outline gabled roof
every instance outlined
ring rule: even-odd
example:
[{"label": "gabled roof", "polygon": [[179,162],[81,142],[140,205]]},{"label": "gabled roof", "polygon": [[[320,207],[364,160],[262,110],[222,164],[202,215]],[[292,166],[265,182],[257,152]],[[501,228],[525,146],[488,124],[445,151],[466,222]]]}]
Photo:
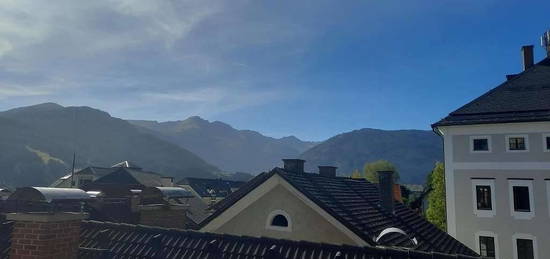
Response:
[{"label": "gabled roof", "polygon": [[515,76],[493,89],[451,113],[447,117],[432,125],[432,127],[457,125],[485,124],[492,123],[532,122],[539,121],[550,121],[550,58],[546,58],[532,67]]},{"label": "gabled roof", "polygon": [[215,197],[225,197],[230,194],[233,190],[238,188],[242,186],[245,182],[238,181],[234,181],[219,179],[197,178],[188,177],[183,179],[176,184],[181,185],[189,185],[196,193],[202,197],[211,197],[212,195]]},{"label": "gabled roof", "polygon": [[[343,177],[326,177],[310,173],[292,173],[280,168],[276,168],[269,172],[261,174],[251,180],[237,191],[215,205],[215,212],[200,224],[204,226],[268,179],[277,174],[312,201],[369,244],[376,245],[373,240],[383,230],[390,227],[400,228],[418,240],[418,245],[413,249],[425,251],[433,251],[452,254],[477,255],[473,251],[414,212],[399,202],[395,202],[395,213],[390,213],[378,206],[379,198],[378,186],[363,179],[354,179]],[[410,239],[406,236],[395,234],[391,234],[383,237],[383,243],[392,246],[410,247]]]},{"label": "gabled roof", "polygon": [[267,238],[260,238],[189,231],[146,226],[89,221],[84,221],[81,226],[79,255],[84,258],[100,257],[102,255],[106,258],[167,258],[204,259],[208,258],[225,259],[233,258],[250,259],[300,259],[304,258],[319,259],[332,259],[336,258],[357,259],[369,258],[374,259],[400,258],[404,259],[439,258],[472,259],[477,257],[449,255],[437,253],[428,253],[392,248],[384,248],[343,246],[299,241],[295,241]]}]

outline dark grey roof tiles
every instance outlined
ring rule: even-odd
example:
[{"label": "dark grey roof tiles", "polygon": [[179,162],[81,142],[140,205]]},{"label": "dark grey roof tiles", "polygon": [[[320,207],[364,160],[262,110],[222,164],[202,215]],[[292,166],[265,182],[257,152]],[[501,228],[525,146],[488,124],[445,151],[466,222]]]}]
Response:
[{"label": "dark grey roof tiles", "polygon": [[546,58],[534,66],[491,90],[455,111],[451,113],[447,117],[432,125],[433,127],[442,126],[496,123],[546,121],[550,120],[550,58]]},{"label": "dark grey roof tiles", "polygon": [[90,221],[83,221],[80,239],[80,256],[105,254],[111,258],[166,258],[205,259],[209,258],[216,259],[300,259],[304,258],[315,259],[331,259],[335,258],[358,259],[382,259],[399,258],[403,259],[446,258],[462,259],[475,258],[470,256],[433,253],[393,248],[343,246],[326,244],[266,238],[260,238],[188,231],[172,229]]},{"label": "dark grey roof tiles", "polygon": [[242,186],[245,182],[219,179],[197,178],[188,177],[183,179],[176,184],[183,185],[189,185],[198,194],[202,197],[211,197],[212,195],[215,197],[225,197],[230,194],[233,190],[237,189]]},{"label": "dark grey roof tiles", "polygon": [[[473,251],[446,233],[436,227],[399,202],[395,202],[395,213],[390,213],[378,206],[379,196],[378,186],[363,179],[354,179],[343,177],[326,177],[309,173],[290,173],[280,168],[275,168],[271,172],[260,174],[227,198],[215,205],[216,211],[200,225],[205,225],[266,180],[276,173],[285,179],[294,187],[360,237],[369,244],[375,245],[373,240],[383,230],[390,227],[398,227],[417,239],[419,243],[414,249],[425,251],[433,251],[454,254],[476,255]],[[410,247],[411,242],[408,237],[397,234],[388,234],[383,240],[384,245],[393,246]]]}]

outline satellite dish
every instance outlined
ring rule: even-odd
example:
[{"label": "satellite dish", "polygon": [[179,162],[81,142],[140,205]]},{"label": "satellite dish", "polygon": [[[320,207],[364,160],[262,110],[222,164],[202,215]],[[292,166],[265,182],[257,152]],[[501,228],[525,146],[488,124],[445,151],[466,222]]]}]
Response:
[{"label": "satellite dish", "polygon": [[387,228],[380,232],[380,234],[376,237],[375,242],[378,243],[381,238],[387,234],[392,233],[398,233],[408,237],[415,246],[418,245],[418,242],[416,238],[415,237],[411,238],[409,236],[406,232],[401,229],[393,227],[389,227],[391,228]]}]

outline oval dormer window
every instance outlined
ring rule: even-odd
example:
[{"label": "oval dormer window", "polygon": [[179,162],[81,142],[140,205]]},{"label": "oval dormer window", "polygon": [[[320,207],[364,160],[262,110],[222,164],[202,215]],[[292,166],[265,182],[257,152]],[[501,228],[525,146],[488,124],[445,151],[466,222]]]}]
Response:
[{"label": "oval dormer window", "polygon": [[270,213],[267,220],[266,225],[267,229],[283,231],[291,231],[291,220],[289,214],[282,210],[275,210]]}]

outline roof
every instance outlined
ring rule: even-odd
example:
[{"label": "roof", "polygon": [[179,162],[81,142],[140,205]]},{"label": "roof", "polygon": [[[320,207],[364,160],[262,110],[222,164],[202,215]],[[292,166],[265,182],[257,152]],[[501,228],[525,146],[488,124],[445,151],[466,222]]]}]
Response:
[{"label": "roof", "polygon": [[95,180],[93,184],[128,184],[132,185],[137,184],[145,186],[162,186],[161,175],[153,172],[143,171],[139,169],[124,167],[119,167],[112,172],[102,176]]},{"label": "roof", "polygon": [[[280,168],[276,168],[269,172],[258,175],[237,191],[215,205],[216,211],[200,224],[204,226],[254,189],[276,174],[284,178],[287,182],[369,244],[376,245],[372,239],[382,232],[385,228],[394,227],[401,229],[418,240],[418,245],[413,249],[425,251],[434,251],[452,254],[477,255],[473,251],[414,212],[399,202],[395,202],[395,213],[390,213],[379,207],[379,194],[378,185],[371,183],[364,179],[354,179],[343,177],[327,177],[309,173],[292,173]],[[395,234],[389,234],[382,239],[383,243],[390,246],[398,246],[405,247],[410,246],[410,239],[406,236]]]},{"label": "roof", "polygon": [[127,161],[124,161],[117,163],[111,166],[114,167],[125,167],[129,168],[142,169],[142,167],[138,165],[134,162]]},{"label": "roof", "polygon": [[90,199],[90,195],[84,191],[80,189],[72,188],[61,188],[39,187],[22,187],[17,189],[9,198],[9,200],[37,201],[52,202],[61,200],[65,201],[70,200],[83,200]]},{"label": "roof", "polygon": [[196,193],[202,197],[210,197],[213,195],[216,197],[225,197],[233,192],[233,190],[238,188],[245,184],[245,182],[238,181],[234,181],[219,179],[197,178],[193,178],[189,177],[183,179],[176,184],[181,185],[189,185]]},{"label": "roof", "polygon": [[546,58],[532,67],[524,71],[451,113],[447,117],[432,125],[432,127],[444,126],[498,123],[528,122],[543,121],[550,121],[550,58]]},{"label": "roof", "polygon": [[269,259],[274,258],[289,259],[300,258],[323,259],[343,258],[352,259],[367,258],[376,259],[401,258],[405,259],[436,258],[450,258],[459,259],[476,258],[469,256],[460,256],[435,253],[429,253],[392,248],[359,247],[334,245],[317,243],[266,238],[260,238],[209,233],[135,225],[89,221],[85,221],[81,224],[80,245],[80,252],[82,256],[85,252],[107,250],[108,258],[178,258],[193,259],[214,258]]}]

